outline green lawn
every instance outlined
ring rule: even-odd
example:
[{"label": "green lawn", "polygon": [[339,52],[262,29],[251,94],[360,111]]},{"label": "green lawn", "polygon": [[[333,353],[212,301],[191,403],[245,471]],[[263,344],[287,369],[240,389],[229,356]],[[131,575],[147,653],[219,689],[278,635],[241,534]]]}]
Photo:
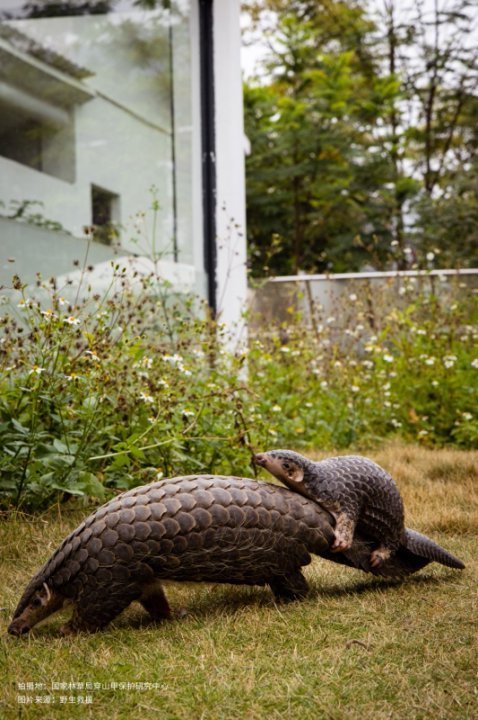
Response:
[{"label": "green lawn", "polygon": [[[188,609],[186,618],[158,625],[150,624],[140,606],[133,606],[105,632],[62,639],[57,632],[62,619],[56,616],[19,640],[3,634],[1,641],[1,718],[93,718],[97,720],[136,717],[169,719],[302,718],[341,720],[421,719],[461,720],[478,718],[477,627],[478,454],[393,447],[372,456],[393,472],[405,497],[408,524],[426,533],[464,560],[467,566],[461,573],[433,564],[402,584],[389,583],[316,559],[306,571],[312,590],[307,600],[283,606],[275,605],[269,590],[223,586],[175,585],[166,589],[172,605]],[[28,578],[79,521],[82,513],[51,513],[34,520],[7,518],[0,524],[2,633]]]}]

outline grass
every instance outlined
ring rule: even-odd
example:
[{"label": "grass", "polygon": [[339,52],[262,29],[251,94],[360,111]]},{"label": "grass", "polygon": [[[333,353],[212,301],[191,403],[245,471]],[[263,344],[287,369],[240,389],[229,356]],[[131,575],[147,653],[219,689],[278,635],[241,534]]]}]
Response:
[{"label": "grass", "polygon": [[[403,719],[469,720],[478,716],[476,616],[478,513],[478,452],[427,449],[393,445],[370,455],[390,470],[398,481],[407,507],[407,524],[427,534],[466,561],[466,570],[460,573],[434,564],[400,584],[386,582],[316,559],[306,570],[312,591],[305,601],[277,607],[268,589],[178,584],[166,589],[172,605],[188,609],[187,618],[157,626],[150,624],[139,606],[126,611],[106,632],[63,639],[57,635],[61,619],[53,618],[22,639],[2,635],[0,649],[2,686],[0,718],[89,718],[113,720],[132,717],[217,720],[279,718],[332,720]],[[26,581],[84,513],[51,512],[36,518],[9,517],[1,525],[2,633]],[[54,690],[51,683],[81,683],[76,689],[60,685]],[[35,699],[51,696],[56,702],[47,706]],[[31,696],[32,702],[25,706],[17,696]],[[92,704],[79,701],[89,694]],[[21,683],[38,683],[31,689]],[[85,683],[100,683],[91,689]]]}]

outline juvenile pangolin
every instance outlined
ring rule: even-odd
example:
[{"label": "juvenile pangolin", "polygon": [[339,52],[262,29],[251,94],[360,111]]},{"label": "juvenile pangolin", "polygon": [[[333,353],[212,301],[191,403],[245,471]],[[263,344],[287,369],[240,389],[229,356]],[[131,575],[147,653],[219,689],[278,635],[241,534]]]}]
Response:
[{"label": "juvenile pangolin", "polygon": [[8,630],[12,635],[21,635],[67,603],[73,606],[73,616],[62,628],[63,635],[78,631],[96,631],[103,628],[134,600],[138,600],[154,619],[171,618],[171,611],[160,582],[164,579],[270,586],[277,600],[291,600],[304,597],[309,588],[300,568],[311,561],[310,553],[375,574],[398,577],[412,573],[434,560],[455,567],[463,567],[462,563],[423,536],[411,534],[409,546],[403,547],[377,570],[369,564],[370,544],[356,536],[351,548],[345,553],[331,553],[329,549],[334,540],[333,517],[316,503],[284,488],[261,482],[233,477],[201,475],[174,478],[139,487],[122,494],[95,511],[70,534],[31,580],[23,593]]},{"label": "juvenile pangolin", "polygon": [[375,540],[376,545],[370,555],[370,566],[377,568],[394,554],[404,540],[404,507],[399,491],[392,477],[378,465],[365,457],[353,456],[332,457],[318,462],[314,462],[291,450],[274,450],[255,455],[254,460],[256,464],[263,467],[290,488],[319,503],[335,517],[335,539],[331,549],[337,552],[343,552],[351,547],[356,527],[365,537]]}]

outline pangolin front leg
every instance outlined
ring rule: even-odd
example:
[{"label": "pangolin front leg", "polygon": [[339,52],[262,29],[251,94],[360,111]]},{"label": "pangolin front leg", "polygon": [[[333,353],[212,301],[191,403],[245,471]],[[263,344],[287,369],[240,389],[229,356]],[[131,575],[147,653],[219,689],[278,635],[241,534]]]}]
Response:
[{"label": "pangolin front leg", "polygon": [[73,603],[73,613],[71,619],[60,628],[60,634],[69,635],[81,632],[93,633],[102,630],[135,600],[139,599],[140,593],[139,588],[134,586],[126,587],[119,585],[112,584],[108,589],[100,587],[95,592],[82,594]]},{"label": "pangolin front leg", "polygon": [[349,513],[342,512],[335,514],[336,522],[334,530],[335,534],[335,539],[331,547],[332,552],[343,552],[349,549],[352,545],[357,519]]}]

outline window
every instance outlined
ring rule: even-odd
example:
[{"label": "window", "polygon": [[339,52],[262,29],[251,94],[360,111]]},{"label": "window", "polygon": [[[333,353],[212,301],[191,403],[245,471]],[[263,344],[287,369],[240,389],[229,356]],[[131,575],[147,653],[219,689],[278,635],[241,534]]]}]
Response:
[{"label": "window", "polygon": [[119,197],[108,191],[92,185],[91,190],[92,216],[92,223],[93,233],[95,240],[106,245],[113,245],[119,238],[119,229],[116,224],[116,220],[119,215]]},{"label": "window", "polygon": [[[36,241],[34,233],[60,227],[69,239],[72,258],[79,254],[73,240],[84,242],[84,228],[94,226],[93,240],[109,247],[120,242],[123,253],[146,253],[151,246],[165,260],[193,264],[195,257],[194,243],[202,243],[201,206],[201,174],[198,49],[197,2],[183,0],[175,2],[128,0],[86,0],[66,2],[38,0],[10,0],[0,23],[0,213],[12,223],[19,222],[8,209],[30,202],[41,208],[41,222],[30,222],[23,234],[25,250]],[[67,271],[65,267],[50,268],[57,255],[49,259],[48,275]],[[1,228],[8,246],[8,229]],[[11,237],[19,238],[12,227]],[[154,212],[154,223],[147,216]],[[38,221],[39,213],[30,216]]]}]

